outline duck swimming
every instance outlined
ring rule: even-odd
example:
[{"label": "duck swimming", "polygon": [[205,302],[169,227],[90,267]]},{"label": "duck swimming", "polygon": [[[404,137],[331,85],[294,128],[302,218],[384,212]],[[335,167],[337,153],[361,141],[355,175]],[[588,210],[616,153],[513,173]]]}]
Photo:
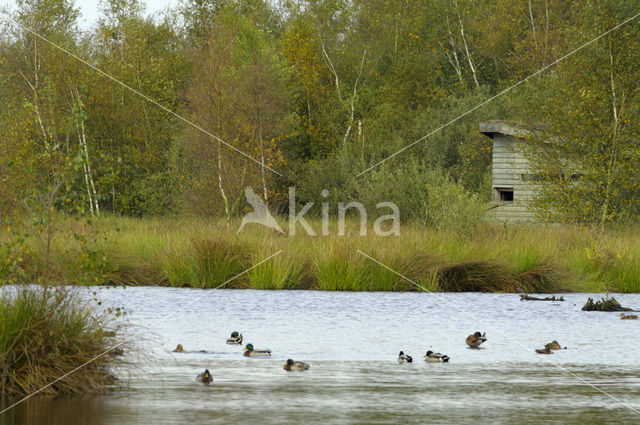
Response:
[{"label": "duck swimming", "polygon": [[185,351],[182,344],[178,344],[174,350],[172,351],[175,353],[210,353],[206,350],[190,351]]},{"label": "duck swimming", "polygon": [[[551,343],[545,344],[545,349],[558,350],[562,349],[563,347],[561,347],[559,343],[555,340],[554,339]],[[564,347],[565,350],[567,348],[565,347]]]},{"label": "duck swimming", "polygon": [[211,375],[209,370],[207,368],[204,372],[197,375],[196,380],[198,382],[200,382],[206,385],[209,385],[213,380],[212,375]]},{"label": "duck swimming", "polygon": [[448,362],[450,358],[449,357],[448,355],[444,355],[439,353],[434,353],[434,352],[430,350],[428,351],[427,351],[424,357],[426,362],[439,363],[441,363]]},{"label": "duck swimming", "polygon": [[621,313],[620,316],[621,320],[637,320],[638,318],[638,316],[636,315],[626,315],[625,313]]},{"label": "duck swimming", "polygon": [[404,352],[402,351],[400,351],[397,361],[401,364],[404,363],[412,363],[412,357],[408,355],[404,354]]},{"label": "duck swimming", "polygon": [[271,350],[255,350],[252,344],[247,344],[245,348],[245,350],[243,354],[244,356],[253,357],[262,357],[271,356]]},{"label": "duck swimming", "polygon": [[478,347],[488,339],[485,336],[486,333],[481,334],[479,331],[473,334],[468,336],[465,341],[468,346],[472,348],[480,348]]},{"label": "duck swimming", "polygon": [[307,370],[311,367],[309,365],[303,362],[299,361],[295,361],[292,359],[288,359],[286,363],[284,365],[283,369],[287,371],[302,371]]},{"label": "duck swimming", "polygon": [[536,349],[535,352],[539,354],[553,354],[553,352],[550,348],[546,347],[543,349]]},{"label": "duck swimming", "polygon": [[226,344],[233,345],[237,345],[235,344],[241,345],[243,340],[243,336],[242,333],[237,333],[239,332],[235,331],[231,333],[231,337],[226,340]]}]

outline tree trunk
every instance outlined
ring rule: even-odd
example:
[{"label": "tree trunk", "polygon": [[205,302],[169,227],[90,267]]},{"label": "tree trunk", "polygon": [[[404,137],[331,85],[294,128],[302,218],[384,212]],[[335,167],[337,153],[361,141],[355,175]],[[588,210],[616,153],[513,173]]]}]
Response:
[{"label": "tree trunk", "polygon": [[83,159],[83,169],[90,207],[91,215],[100,215],[99,203],[97,197],[97,193],[92,175],[90,160],[88,149],[88,144],[86,138],[86,132],[84,124],[84,111],[79,93],[76,87],[70,82],[69,84],[72,97],[74,100],[80,112],[79,122],[80,120],[79,129],[77,124],[76,129],[78,133],[78,138],[81,155]]},{"label": "tree trunk", "polygon": [[464,30],[464,26],[462,18],[459,10],[457,1],[454,1],[455,6],[458,19],[459,23],[460,31],[461,36],[466,55],[469,65],[476,87],[480,88],[476,73],[476,69],[469,49]]},{"label": "tree trunk", "polygon": [[231,214],[229,206],[229,202],[224,189],[222,179],[222,167],[221,146],[221,142],[218,141],[217,145],[217,175],[218,185],[223,202],[225,210],[225,214],[227,218],[227,226],[230,222]]},{"label": "tree trunk", "polygon": [[610,84],[612,100],[612,111],[613,123],[611,145],[609,151],[610,156],[606,174],[605,190],[600,222],[601,231],[605,229],[609,214],[611,199],[611,193],[613,184],[615,168],[617,165],[617,152],[618,148],[617,144],[618,140],[620,112],[616,91],[614,72],[614,56],[611,41],[609,38],[609,55],[611,68],[610,71]]},{"label": "tree trunk", "polygon": [[534,45],[537,47],[536,29],[535,24],[534,18],[532,10],[532,0],[528,0],[528,6],[529,18],[531,23],[532,29],[532,34],[534,42]]},{"label": "tree trunk", "polygon": [[451,56],[445,48],[440,42],[441,48],[446,56],[448,60],[454,69],[458,78],[462,84],[463,80],[460,62],[457,53],[457,47],[448,16],[447,15],[446,19],[448,34],[448,38],[449,44],[451,48]]},{"label": "tree trunk", "polygon": [[545,0],[545,39],[544,44],[545,42],[544,49],[545,59],[546,61],[546,56],[548,52],[548,44],[549,30],[550,24],[549,19],[549,15],[548,0]]},{"label": "tree trunk", "polygon": [[261,119],[259,118],[258,136],[261,154],[261,175],[263,190],[264,203],[268,206],[268,196],[266,180],[265,169],[265,159],[264,146],[262,134],[262,128]]}]

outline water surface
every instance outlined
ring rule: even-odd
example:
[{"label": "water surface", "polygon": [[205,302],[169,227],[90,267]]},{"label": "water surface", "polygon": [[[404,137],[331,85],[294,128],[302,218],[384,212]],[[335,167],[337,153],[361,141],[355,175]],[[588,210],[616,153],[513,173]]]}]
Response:
[{"label": "water surface", "polygon": [[[97,292],[104,305],[125,307],[131,335],[145,356],[130,359],[137,363],[132,376],[120,374],[128,389],[104,396],[84,396],[30,399],[0,417],[0,424],[169,424],[189,422],[212,423],[339,423],[343,424],[444,423],[640,423],[640,416],[628,407],[640,410],[640,357],[637,351],[640,322],[620,320],[616,313],[586,312],[580,311],[589,294],[565,294],[566,302],[521,302],[516,294],[339,293],[312,291],[209,290],[147,287],[143,288],[103,288]],[[256,347],[274,350],[272,359],[243,358],[240,347],[224,344],[232,330],[238,330]],[[463,339],[475,330],[486,331],[488,340],[480,351],[467,349]],[[290,374],[281,369],[287,357],[309,362],[311,370]],[[450,364],[427,364],[421,359],[427,349],[449,354]],[[534,350],[555,339],[568,348],[547,356],[537,355]],[[640,309],[640,294],[615,295],[624,306]],[[214,383],[208,388],[193,380],[206,367],[213,371]],[[395,360],[400,349],[415,357],[412,365],[398,365]],[[171,353],[179,342],[191,353]]]}]

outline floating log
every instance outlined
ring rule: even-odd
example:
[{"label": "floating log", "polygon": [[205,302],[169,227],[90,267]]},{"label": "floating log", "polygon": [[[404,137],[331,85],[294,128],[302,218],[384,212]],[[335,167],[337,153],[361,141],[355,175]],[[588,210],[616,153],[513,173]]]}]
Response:
[{"label": "floating log", "polygon": [[556,297],[554,296],[542,298],[531,296],[527,294],[520,294],[520,297],[521,301],[565,301],[563,297],[564,296]]},{"label": "floating log", "polygon": [[595,302],[592,298],[588,298],[587,302],[582,308],[583,311],[601,311],[610,312],[635,311],[630,308],[622,307],[619,302],[612,297],[610,298],[607,297],[602,299]]}]

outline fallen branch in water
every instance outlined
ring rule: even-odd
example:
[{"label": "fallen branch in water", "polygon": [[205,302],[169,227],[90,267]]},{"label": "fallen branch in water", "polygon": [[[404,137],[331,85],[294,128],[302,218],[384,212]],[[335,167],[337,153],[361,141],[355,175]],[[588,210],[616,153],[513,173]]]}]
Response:
[{"label": "fallen branch in water", "polygon": [[581,310],[586,311],[604,311],[608,312],[625,311],[635,311],[630,308],[622,307],[616,299],[612,297],[610,298],[607,297],[595,302],[594,302],[592,298],[588,298],[588,300]]},{"label": "fallen branch in water", "polygon": [[520,294],[520,297],[521,301],[565,301],[563,297],[564,296],[556,297],[554,296],[542,298],[531,296],[527,294]]}]

